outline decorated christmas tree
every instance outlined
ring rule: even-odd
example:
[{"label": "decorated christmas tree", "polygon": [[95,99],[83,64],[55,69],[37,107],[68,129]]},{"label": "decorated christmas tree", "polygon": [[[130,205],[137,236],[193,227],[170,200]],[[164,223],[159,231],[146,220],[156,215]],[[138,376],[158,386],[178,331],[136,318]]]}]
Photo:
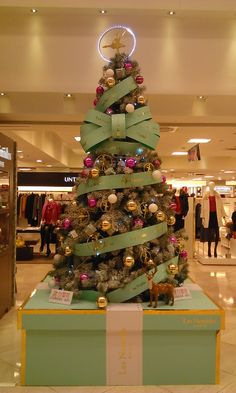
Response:
[{"label": "decorated christmas tree", "polygon": [[148,301],[148,278],[152,277],[155,282],[166,282],[175,286],[181,285],[187,275],[187,255],[181,235],[174,234],[173,227],[175,223],[173,195],[160,169],[161,161],[156,149],[159,138],[159,125],[154,122],[144,94],[143,78],[138,62],[131,59],[135,38],[130,29],[118,26],[110,29],[102,35],[99,41],[100,52],[103,57],[107,57],[106,51],[113,51],[113,55],[104,66],[96,91],[94,106],[86,115],[84,123],[81,127],[81,143],[87,155],[84,160],[84,168],[79,172],[75,189],[75,199],[62,216],[59,231],[60,248],[54,258],[54,269],[51,273],[55,279],[55,285],[61,289],[73,291],[74,297],[97,300],[99,306],[105,305],[107,300],[111,302],[140,301]]}]

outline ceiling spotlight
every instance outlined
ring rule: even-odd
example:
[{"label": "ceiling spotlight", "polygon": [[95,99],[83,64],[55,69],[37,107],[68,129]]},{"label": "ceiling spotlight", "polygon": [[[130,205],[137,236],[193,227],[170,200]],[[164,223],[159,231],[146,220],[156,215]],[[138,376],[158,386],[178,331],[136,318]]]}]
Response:
[{"label": "ceiling spotlight", "polygon": [[0,95],[3,96],[6,94],[4,92],[0,92]]},{"label": "ceiling spotlight", "polygon": [[52,167],[52,165],[51,164],[47,164],[46,167]]},{"label": "ceiling spotlight", "polygon": [[20,150],[17,150],[17,153],[22,153],[24,151]]},{"label": "ceiling spotlight", "polygon": [[21,167],[23,168],[18,168],[18,170],[23,171],[31,171],[32,169],[33,168],[25,167]]},{"label": "ceiling spotlight", "polygon": [[67,93],[63,95],[65,96],[63,97],[68,98],[72,98],[72,94],[71,93]]},{"label": "ceiling spotlight", "polygon": [[208,143],[212,140],[211,139],[203,138],[193,138],[187,141],[189,142],[186,143]]},{"label": "ceiling spotlight", "polygon": [[176,14],[176,12],[172,10],[170,10],[169,12],[168,10],[168,15],[172,16]]},{"label": "ceiling spotlight", "polygon": [[42,163],[42,160],[41,159],[37,159],[36,162],[41,163]]},{"label": "ceiling spotlight", "polygon": [[78,142],[82,141],[81,140],[81,137],[79,136],[75,136],[74,139]]},{"label": "ceiling spotlight", "polygon": [[34,14],[38,12],[38,9],[34,8],[32,8],[31,11],[32,14]]},{"label": "ceiling spotlight", "polygon": [[103,15],[107,13],[107,10],[103,9],[102,9],[98,11],[100,12],[99,13]]},{"label": "ceiling spotlight", "polygon": [[173,154],[171,155],[180,156],[184,156],[188,154],[187,152],[181,151],[176,151],[171,153]]},{"label": "ceiling spotlight", "polygon": [[201,101],[207,101],[207,98],[209,97],[202,95],[196,97]]}]

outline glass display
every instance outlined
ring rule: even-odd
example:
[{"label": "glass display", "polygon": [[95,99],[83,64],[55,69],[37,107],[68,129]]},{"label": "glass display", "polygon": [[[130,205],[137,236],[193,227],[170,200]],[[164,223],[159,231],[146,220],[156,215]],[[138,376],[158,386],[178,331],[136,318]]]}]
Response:
[{"label": "glass display", "polygon": [[0,172],[0,253],[4,252],[8,247],[9,241],[9,177],[8,173],[4,172]]}]

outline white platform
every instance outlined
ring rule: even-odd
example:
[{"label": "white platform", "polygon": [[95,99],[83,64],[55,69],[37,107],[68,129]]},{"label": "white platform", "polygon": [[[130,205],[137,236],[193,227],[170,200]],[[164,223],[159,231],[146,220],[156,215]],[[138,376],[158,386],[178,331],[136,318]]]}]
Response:
[{"label": "white platform", "polygon": [[205,256],[206,257],[198,255],[198,257],[197,258],[200,263],[204,265],[219,265],[223,266],[224,265],[233,266],[235,265],[236,267],[236,258],[227,258],[219,256],[217,258]]}]

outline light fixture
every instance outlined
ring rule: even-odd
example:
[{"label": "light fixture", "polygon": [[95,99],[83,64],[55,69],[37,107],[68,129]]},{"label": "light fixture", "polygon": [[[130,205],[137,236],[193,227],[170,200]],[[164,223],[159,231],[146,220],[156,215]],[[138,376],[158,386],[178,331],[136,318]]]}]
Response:
[{"label": "light fixture", "polygon": [[40,159],[37,159],[36,161],[37,163],[41,163],[44,162]]},{"label": "light fixture", "polygon": [[33,168],[25,167],[21,167],[23,168],[18,168],[19,171],[31,171],[32,169]]},{"label": "light fixture", "polygon": [[189,139],[187,143],[208,143],[212,140],[211,139],[203,138],[192,138],[190,139]]},{"label": "light fixture", "polygon": [[81,140],[81,137],[79,136],[75,136],[74,139],[78,142],[82,141]]},{"label": "light fixture", "polygon": [[46,167],[52,167],[52,165],[51,164],[47,164]]},{"label": "light fixture", "polygon": [[17,153],[22,153],[24,151],[20,150],[17,150]]},{"label": "light fixture", "polygon": [[30,10],[32,14],[34,14],[38,12],[38,9],[34,8],[33,8]]},{"label": "light fixture", "polygon": [[70,93],[65,93],[64,96],[66,98],[72,98],[72,94]]},{"label": "light fixture", "polygon": [[101,9],[100,8],[99,13],[103,15],[107,13],[107,10],[103,9]]},{"label": "light fixture", "polygon": [[4,92],[0,92],[1,97],[2,96],[5,96],[5,93]]},{"label": "light fixture", "polygon": [[168,10],[168,15],[172,16],[176,14],[176,12],[172,10],[170,10],[169,12]]},{"label": "light fixture", "polygon": [[188,154],[187,152],[181,151],[176,151],[172,152],[172,155],[179,156],[184,156]]},{"label": "light fixture", "polygon": [[203,95],[200,95],[196,97],[201,101],[206,101],[208,97]]},{"label": "light fixture", "polygon": [[216,176],[210,175],[205,175],[204,178],[210,178],[208,179],[213,178]]},{"label": "light fixture", "polygon": [[227,174],[232,174],[236,172],[232,170],[231,170],[225,170],[224,173]]}]

